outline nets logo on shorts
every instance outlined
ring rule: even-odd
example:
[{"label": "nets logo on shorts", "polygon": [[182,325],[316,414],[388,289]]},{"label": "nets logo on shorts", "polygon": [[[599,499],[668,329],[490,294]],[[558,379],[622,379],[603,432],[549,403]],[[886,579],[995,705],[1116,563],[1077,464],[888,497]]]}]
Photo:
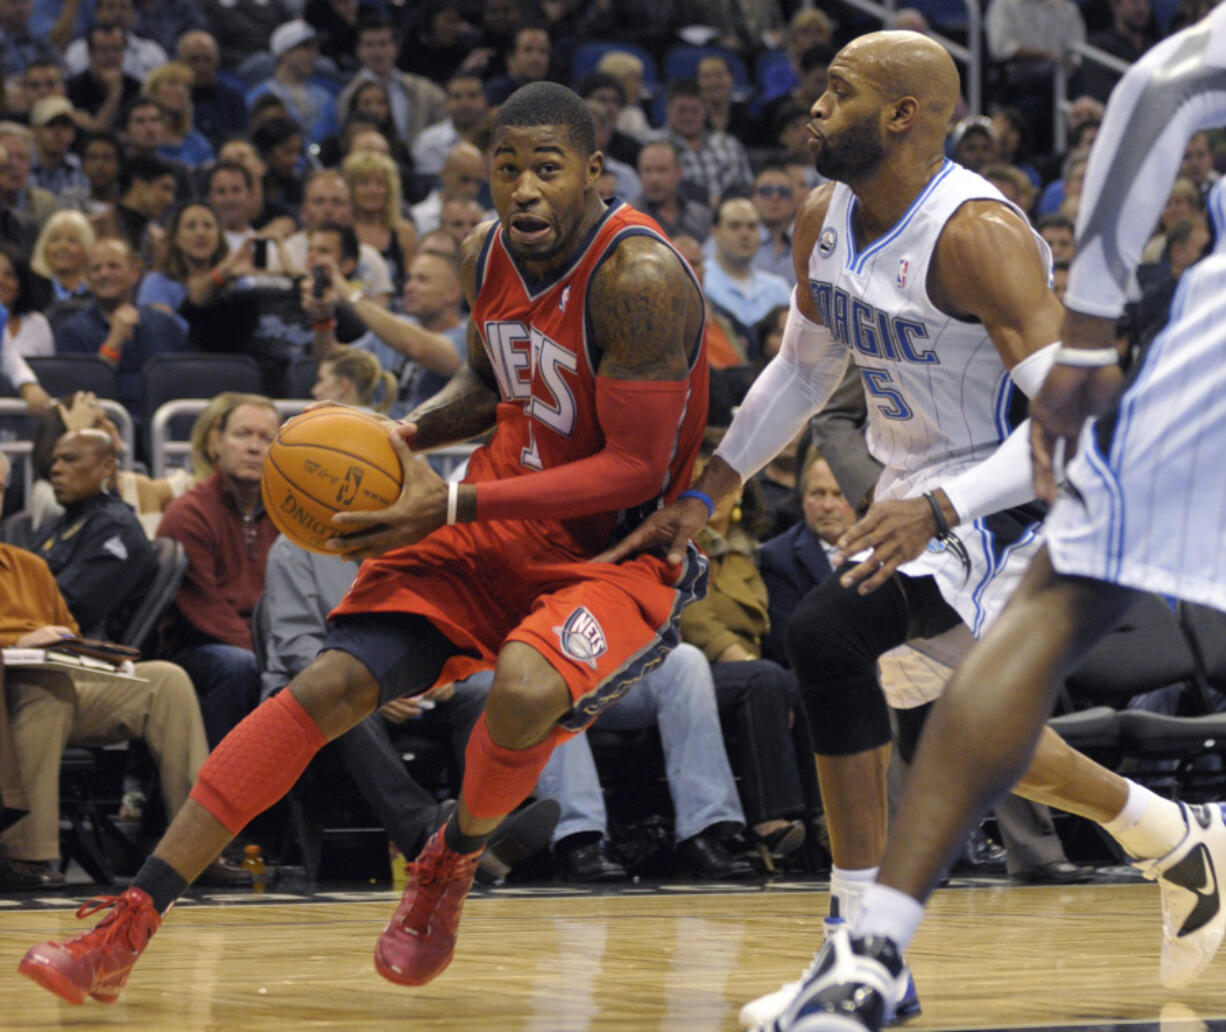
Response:
[{"label": "nets logo on shorts", "polygon": [[563,625],[552,629],[559,637],[563,653],[576,662],[585,664],[595,671],[597,666],[596,659],[607,650],[607,642],[604,633],[597,620],[586,607],[580,606],[570,614]]}]

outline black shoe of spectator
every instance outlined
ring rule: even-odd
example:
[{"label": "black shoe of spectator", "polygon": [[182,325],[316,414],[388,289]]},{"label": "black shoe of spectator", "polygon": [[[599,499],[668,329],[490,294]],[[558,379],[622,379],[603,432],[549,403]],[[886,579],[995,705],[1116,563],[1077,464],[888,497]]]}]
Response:
[{"label": "black shoe of spectator", "polygon": [[713,880],[732,880],[752,877],[755,873],[753,868],[747,861],[733,856],[719,838],[708,832],[704,832],[676,844],[676,854],[683,867],[698,878]]},{"label": "black shoe of spectator", "polygon": [[624,881],[629,878],[625,868],[610,856],[606,844],[602,838],[592,838],[584,833],[567,837],[555,845],[554,854],[558,870],[566,880],[591,883]]},{"label": "black shoe of spectator", "polygon": [[501,885],[512,867],[547,847],[561,813],[560,803],[552,799],[538,799],[509,815],[492,835],[478,863],[476,880],[483,884]]},{"label": "black shoe of spectator", "polygon": [[1006,865],[1006,852],[1004,848],[991,840],[980,825],[972,830],[952,867],[952,873],[981,875],[1003,873]]},{"label": "black shoe of spectator", "polygon": [[1054,861],[1011,872],[1010,877],[1011,882],[1021,884],[1052,884],[1057,885],[1080,884],[1092,880],[1094,876],[1093,868],[1076,865],[1067,861]]},{"label": "black shoe of spectator", "polygon": [[62,887],[65,883],[65,878],[50,861],[30,861],[0,858],[0,891],[18,891],[48,889]]}]

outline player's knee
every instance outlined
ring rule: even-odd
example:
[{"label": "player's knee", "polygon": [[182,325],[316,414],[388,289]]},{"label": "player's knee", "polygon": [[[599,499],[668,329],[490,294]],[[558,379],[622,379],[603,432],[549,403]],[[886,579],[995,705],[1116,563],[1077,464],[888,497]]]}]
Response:
[{"label": "player's knee", "polygon": [[492,686],[486,702],[486,719],[491,738],[504,748],[526,748],[541,740],[549,730],[570,708],[572,704],[569,689],[560,674],[534,649],[521,643],[511,642],[500,653]]},{"label": "player's knee", "polygon": [[329,650],[322,653],[290,683],[289,690],[326,737],[335,738],[375,710],[379,700],[379,684],[368,669],[351,654],[338,650]]},{"label": "player's knee", "polygon": [[837,685],[849,680],[872,679],[875,675],[876,658],[856,647],[854,628],[845,627],[836,610],[805,598],[796,610],[786,632],[786,646],[791,665],[807,694],[824,690],[825,686]]}]

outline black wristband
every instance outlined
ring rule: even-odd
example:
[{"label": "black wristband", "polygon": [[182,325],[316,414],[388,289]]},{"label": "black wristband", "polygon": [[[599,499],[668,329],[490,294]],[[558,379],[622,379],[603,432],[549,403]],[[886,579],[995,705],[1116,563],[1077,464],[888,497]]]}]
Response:
[{"label": "black wristband", "polygon": [[941,541],[950,535],[951,529],[945,518],[940,505],[932,491],[924,493],[923,497],[928,503],[932,511],[936,527],[936,538]]}]

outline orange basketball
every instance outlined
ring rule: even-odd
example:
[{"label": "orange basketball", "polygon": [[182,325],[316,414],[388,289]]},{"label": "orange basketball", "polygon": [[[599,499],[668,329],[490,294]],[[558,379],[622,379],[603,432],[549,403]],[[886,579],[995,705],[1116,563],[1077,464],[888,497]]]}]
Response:
[{"label": "orange basketball", "polygon": [[308,411],[283,423],[267,454],[261,481],[263,505],[280,532],[304,549],[334,555],[323,544],[338,532],[329,520],[336,512],[374,510],[390,506],[400,495],[403,477],[400,461],[389,440],[387,425],[371,415],[342,407],[330,407]]}]

